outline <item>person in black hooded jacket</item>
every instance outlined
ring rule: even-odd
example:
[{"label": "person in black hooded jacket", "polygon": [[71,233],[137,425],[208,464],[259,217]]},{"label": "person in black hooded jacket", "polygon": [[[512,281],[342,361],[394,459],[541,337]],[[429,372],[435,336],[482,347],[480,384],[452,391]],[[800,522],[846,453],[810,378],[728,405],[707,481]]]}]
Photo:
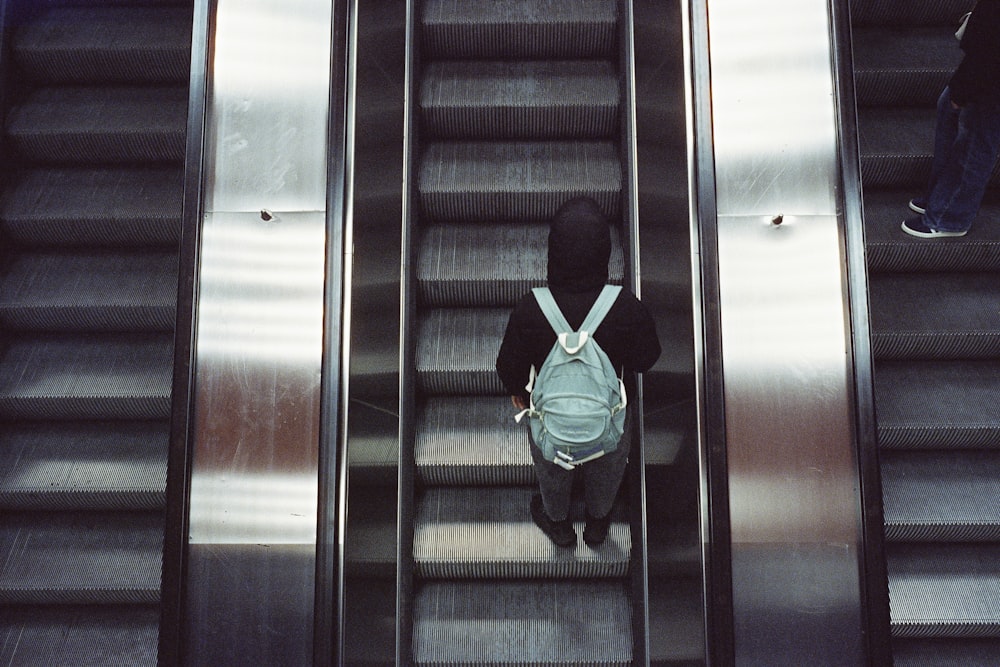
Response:
[{"label": "person in black hooded jacket", "polygon": [[[611,251],[610,225],[596,202],[588,197],[577,197],[563,204],[552,220],[548,240],[547,284],[558,306],[574,330],[580,326],[608,280],[608,267]],[[602,543],[607,534],[612,506],[624,473],[631,442],[629,423],[630,408],[626,408],[625,433],[616,450],[570,471],[543,459],[539,448],[532,443],[531,450],[540,490],[532,499],[530,510],[534,521],[558,546],[576,545],[576,535],[569,517],[570,496],[574,475],[579,469],[584,477],[586,511],[585,542],[592,546]],[[496,362],[496,369],[516,409],[526,408],[529,396],[526,390],[531,367],[539,370],[556,341],[556,335],[529,291],[519,302],[510,316]],[[646,308],[630,291],[623,289],[602,323],[592,334],[617,370],[625,370],[626,392],[633,388],[631,373],[648,371],[659,357],[661,350],[653,319]]]}]

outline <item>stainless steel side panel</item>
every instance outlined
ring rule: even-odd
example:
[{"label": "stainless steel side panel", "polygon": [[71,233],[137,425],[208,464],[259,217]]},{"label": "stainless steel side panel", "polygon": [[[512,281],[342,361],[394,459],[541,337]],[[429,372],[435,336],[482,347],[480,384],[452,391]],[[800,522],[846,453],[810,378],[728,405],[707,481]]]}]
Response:
[{"label": "stainless steel side panel", "polygon": [[825,0],[768,0],[749,4],[740,0],[708,0],[718,216],[719,281],[732,543],[732,565],[736,663],[743,665],[864,665],[859,558],[862,531],[853,407],[851,332],[848,317],[843,228],[838,213],[839,172],[830,37],[830,11]]},{"label": "stainless steel side panel", "polygon": [[316,557],[319,402],[324,297],[331,4],[322,0],[218,0],[215,5],[206,125],[204,208],[196,334],[196,363],[188,576],[186,580],[185,665],[311,664]]}]

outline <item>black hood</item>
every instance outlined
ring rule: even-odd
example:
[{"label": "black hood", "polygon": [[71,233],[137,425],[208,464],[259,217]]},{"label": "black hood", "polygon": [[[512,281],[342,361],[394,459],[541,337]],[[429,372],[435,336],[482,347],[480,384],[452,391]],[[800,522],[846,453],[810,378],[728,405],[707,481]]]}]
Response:
[{"label": "black hood", "polygon": [[611,251],[611,238],[609,224],[596,202],[588,197],[578,197],[564,203],[552,220],[548,240],[548,283],[550,287],[575,292],[588,291],[604,285],[608,279],[608,267]]}]

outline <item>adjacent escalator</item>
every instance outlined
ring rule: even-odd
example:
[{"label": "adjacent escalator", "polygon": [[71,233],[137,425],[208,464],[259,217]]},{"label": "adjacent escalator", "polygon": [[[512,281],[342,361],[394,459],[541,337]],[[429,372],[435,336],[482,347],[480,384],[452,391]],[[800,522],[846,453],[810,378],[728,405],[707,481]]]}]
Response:
[{"label": "adjacent escalator", "polygon": [[999,182],[995,179],[972,232],[961,238],[927,240],[908,236],[900,230],[910,198],[920,195],[930,173],[936,100],[962,55],[953,33],[962,14],[972,8],[972,1],[889,3],[855,0],[852,13],[873,339],[875,396],[882,476],[893,654],[896,665],[992,665],[1000,662],[1000,446],[1000,227]]},{"label": "adjacent escalator", "polygon": [[8,3],[4,36],[4,185],[0,202],[0,331],[0,662],[7,664],[152,664],[156,663],[174,315],[181,213],[192,12],[191,0],[138,0],[134,2],[37,2],[22,0]]},{"label": "adjacent escalator", "polygon": [[[416,378],[419,414],[414,449],[416,496],[414,536],[413,663],[418,664],[630,664],[633,656],[632,601],[629,578],[631,533],[624,507],[601,548],[556,548],[532,523],[528,509],[534,481],[525,430],[514,425],[512,408],[493,367],[510,308],[530,287],[545,283],[547,220],[564,200],[579,194],[591,195],[616,224],[612,280],[623,281],[621,104],[623,79],[619,68],[618,11],[614,0],[564,1],[511,0],[463,2],[424,0],[419,6],[419,118],[416,193]],[[581,531],[582,507],[575,526]]]}]

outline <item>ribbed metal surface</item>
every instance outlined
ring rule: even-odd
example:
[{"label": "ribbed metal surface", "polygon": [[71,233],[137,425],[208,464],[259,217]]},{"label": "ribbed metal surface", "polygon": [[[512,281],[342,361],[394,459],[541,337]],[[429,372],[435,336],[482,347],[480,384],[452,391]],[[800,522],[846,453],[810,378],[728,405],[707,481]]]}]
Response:
[{"label": "ribbed metal surface", "polygon": [[483,138],[560,138],[605,136],[617,129],[620,94],[615,69],[606,61],[544,61],[534,62],[514,61],[443,61],[429,64],[424,72],[420,92],[421,116],[425,130],[436,136]]},{"label": "ribbed metal surface", "polygon": [[23,102],[10,110],[7,121],[7,133],[9,140],[19,152],[32,155],[34,159],[55,163],[108,164],[113,163],[180,161],[184,155],[186,127],[187,89],[183,87],[67,87],[42,87],[31,92]]},{"label": "ribbed metal surface", "polygon": [[957,451],[905,452],[884,452],[881,459],[886,535],[892,541],[930,541],[947,542],[1000,540],[1000,503],[989,501],[1000,497],[1000,451],[961,450]]},{"label": "ribbed metal surface", "polygon": [[7,328],[56,331],[172,331],[174,317],[177,279],[177,254],[168,252],[116,253],[90,251],[82,253],[26,253],[19,256],[7,266],[7,274],[0,286],[0,323]]},{"label": "ribbed metal surface", "polygon": [[0,506],[6,510],[64,510],[130,508],[153,509],[163,507],[165,500],[166,458],[168,430],[164,422],[109,423],[105,422],[73,422],[49,424],[22,424],[6,427],[0,435]]},{"label": "ribbed metal surface", "polygon": [[1000,385],[996,380],[1000,375],[1000,361],[947,361],[925,362],[917,365],[901,361],[876,362],[875,397],[880,445],[884,447],[939,448],[1000,447]]},{"label": "ribbed metal surface", "polygon": [[159,600],[160,573],[163,527],[161,513],[85,513],[50,515],[42,522],[36,514],[8,513],[0,527],[0,552],[3,564],[0,574],[0,604],[99,604],[154,603]]},{"label": "ribbed metal surface", "polygon": [[953,69],[960,59],[961,53],[953,36],[937,27],[923,27],[904,31],[879,27],[857,28],[854,33],[855,43],[854,54],[857,95],[870,106],[919,106],[933,108],[940,92],[947,83]]},{"label": "ribbed metal surface", "polygon": [[113,9],[102,7],[52,8],[16,33],[15,51],[17,65],[27,78],[52,82],[70,81],[87,82],[126,82],[138,79],[149,81],[177,81],[187,77],[190,57],[191,12],[177,7],[150,8],[132,7]]},{"label": "ribbed metal surface", "polygon": [[504,220],[528,221],[549,219],[561,204],[573,196],[586,194],[594,197],[606,213],[613,216],[618,213],[622,173],[615,143],[594,141],[590,142],[515,142],[511,143],[455,142],[429,144],[423,153],[418,175],[421,206],[426,214],[439,221]]},{"label": "ribbed metal surface", "polygon": [[629,526],[621,520],[612,523],[607,540],[594,550],[582,542],[583,521],[576,521],[578,540],[576,549],[556,547],[531,521],[529,506],[531,496],[538,491],[531,487],[483,487],[470,492],[464,489],[434,488],[426,490],[418,500],[414,540],[414,558],[418,575],[425,578],[461,579],[466,578],[575,578],[623,577],[628,573],[631,544]]},{"label": "ribbed metal surface", "polygon": [[0,417],[11,419],[148,419],[169,417],[173,337],[169,334],[137,336],[49,337],[11,343],[0,362]]},{"label": "ribbed metal surface", "polygon": [[899,637],[980,637],[995,636],[1000,630],[1000,548],[996,545],[946,545],[936,546],[894,545],[888,553],[889,587],[893,621],[893,635]]},{"label": "ribbed metal surface", "polygon": [[421,586],[415,598],[414,659],[418,665],[453,666],[478,664],[535,667],[564,665],[602,667],[632,664],[631,610],[624,582],[561,582],[557,581],[489,583],[466,581],[449,583],[428,583]]},{"label": "ribbed metal surface", "polygon": [[[429,225],[422,231],[418,253],[417,276],[422,304],[433,307],[447,305],[512,306],[530,289],[544,284],[546,278],[548,225],[543,223],[509,224],[500,226],[470,223]],[[612,254],[608,274],[612,282],[620,285],[624,272],[624,262],[619,233],[615,227],[612,232]],[[468,270],[470,266],[476,267],[475,273]]]},{"label": "ribbed metal surface", "polygon": [[993,667],[1000,664],[1000,640],[965,640],[933,639],[924,640],[912,639],[896,642],[893,651],[894,667]]},{"label": "ribbed metal surface", "polygon": [[509,314],[507,309],[468,309],[448,308],[425,311],[419,323],[416,359],[418,384],[422,392],[433,394],[488,395],[499,395],[505,392],[495,370],[495,361]]},{"label": "ribbed metal surface", "polygon": [[26,667],[50,667],[55,665],[94,666],[119,665],[139,666],[156,664],[159,616],[157,606],[129,605],[102,609],[89,606],[68,607],[61,610],[35,609],[23,611],[15,616],[0,609],[0,664]]},{"label": "ribbed metal surface", "polygon": [[420,409],[416,434],[415,457],[418,479],[425,485],[528,485],[534,483],[534,474],[529,449],[526,426],[515,424],[513,417],[515,411],[508,396],[475,396],[471,397],[436,397],[428,399]]},{"label": "ribbed metal surface", "polygon": [[66,246],[80,245],[121,246],[149,245],[158,246],[175,244],[180,238],[183,173],[181,167],[134,167],[127,169],[25,169],[11,175],[6,181],[0,204],[0,220],[5,236],[13,242],[31,246],[45,245]]},{"label": "ribbed metal surface", "polygon": [[521,58],[572,58],[613,57],[616,40],[617,7],[613,0],[551,0],[541,3],[536,0],[477,0],[457,3],[446,0],[431,0],[424,2],[421,17],[422,43],[427,56],[445,55],[452,58],[509,57],[514,54]]},{"label": "ribbed metal surface", "polygon": [[850,4],[852,19],[856,24],[876,23],[881,25],[906,26],[938,25],[946,26],[954,24],[956,29],[961,14],[972,9],[975,0],[922,0],[918,2],[906,2],[904,12],[895,3],[887,3],[882,0],[852,0]]}]

